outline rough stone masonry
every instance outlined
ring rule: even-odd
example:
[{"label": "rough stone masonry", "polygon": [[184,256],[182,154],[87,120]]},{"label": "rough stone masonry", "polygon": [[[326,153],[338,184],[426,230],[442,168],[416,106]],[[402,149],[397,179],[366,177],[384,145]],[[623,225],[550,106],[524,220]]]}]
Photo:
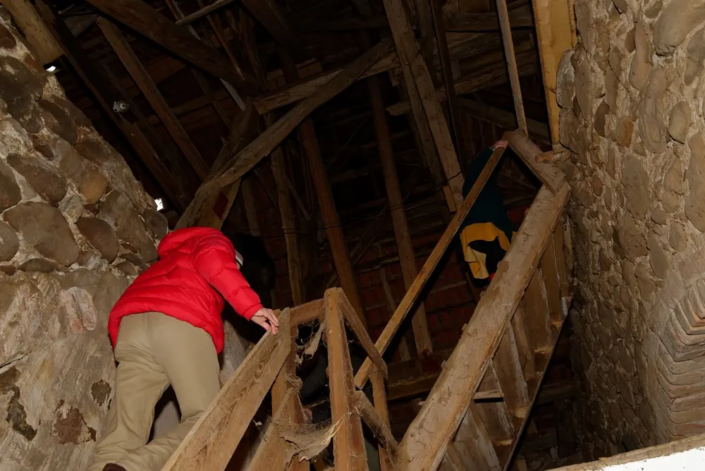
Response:
[{"label": "rough stone masonry", "polygon": [[[12,28],[10,15],[0,5],[0,468],[4,471],[27,471],[85,470],[92,459],[93,448],[112,397],[115,364],[106,328],[109,310],[136,275],[157,257],[156,242],[168,232],[166,219],[155,210],[154,203],[133,176],[123,158],[98,135],[82,112],[68,102],[57,81],[37,63],[21,36]],[[231,327],[227,325],[223,378],[230,376],[244,356],[243,347]]]},{"label": "rough stone masonry", "polygon": [[576,49],[565,54],[560,63],[557,96],[561,107],[560,124],[561,143],[572,152],[561,164],[572,186],[571,215],[575,237],[578,289],[573,317],[575,328],[573,359],[580,376],[586,458],[594,458],[705,431],[705,0],[575,0],[579,42]]}]

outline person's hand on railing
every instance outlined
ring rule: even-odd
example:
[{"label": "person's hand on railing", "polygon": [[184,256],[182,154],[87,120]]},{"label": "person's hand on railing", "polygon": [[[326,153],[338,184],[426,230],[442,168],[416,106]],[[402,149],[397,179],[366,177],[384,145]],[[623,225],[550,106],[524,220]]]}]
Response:
[{"label": "person's hand on railing", "polygon": [[277,335],[279,324],[278,320],[271,309],[265,308],[263,307],[255,313],[251,319],[251,321],[256,323],[269,332],[273,335]]}]

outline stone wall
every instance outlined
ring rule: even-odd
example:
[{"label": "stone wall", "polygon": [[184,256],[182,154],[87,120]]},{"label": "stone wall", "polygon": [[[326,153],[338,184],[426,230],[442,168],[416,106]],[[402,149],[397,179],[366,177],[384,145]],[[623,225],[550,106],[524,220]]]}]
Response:
[{"label": "stone wall", "polygon": [[[9,14],[0,5],[0,470],[86,470],[113,394],[115,364],[107,331],[107,315],[117,299],[138,273],[157,257],[156,244],[168,231],[166,219],[155,210],[154,203],[133,176],[122,157],[98,135],[84,115],[68,101],[56,80],[35,61],[27,45],[12,26]],[[230,376],[246,353],[237,335],[228,325],[223,377]]]},{"label": "stone wall", "polygon": [[579,40],[576,50],[568,52],[560,63],[558,97],[561,108],[560,127],[561,143],[573,152],[562,164],[572,188],[571,215],[573,220],[578,286],[573,315],[576,335],[573,362],[582,381],[585,458],[606,455],[705,431],[705,169],[705,3],[701,0],[575,0]]}]

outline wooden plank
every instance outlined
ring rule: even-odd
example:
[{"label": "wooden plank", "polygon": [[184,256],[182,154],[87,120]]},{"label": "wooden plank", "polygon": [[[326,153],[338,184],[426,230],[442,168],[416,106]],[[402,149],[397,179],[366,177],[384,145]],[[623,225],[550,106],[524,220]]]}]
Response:
[{"label": "wooden plank", "polygon": [[167,19],[142,0],[86,0],[91,4],[107,15],[122,23],[160,45],[190,63],[217,77],[227,80],[237,87],[250,93],[255,93],[257,86],[253,77],[240,77],[231,70],[226,59],[216,50],[211,48],[192,36],[186,27],[176,25]]},{"label": "wooden plank", "polygon": [[[500,26],[498,16],[495,12],[464,12],[462,13],[457,13],[445,18],[446,22],[446,30],[456,32],[489,31],[500,31]],[[531,8],[528,4],[509,11],[509,18],[512,28],[530,28],[534,26],[534,20]]]},{"label": "wooden plank", "polygon": [[561,188],[565,181],[563,173],[557,168],[555,164],[546,162],[540,164],[536,158],[543,153],[539,147],[535,144],[521,131],[518,130],[507,133],[507,140],[512,149],[522,160],[544,185],[548,187],[550,191],[555,193]]},{"label": "wooden plank", "polygon": [[383,359],[369,335],[365,327],[347,298],[343,290],[339,288],[330,288],[338,291],[338,302],[347,323],[357,338],[360,344],[364,349],[376,368],[382,375],[385,380],[388,376],[388,367],[386,363]]},{"label": "wooden plank", "polygon": [[[502,445],[510,445],[515,435],[515,419],[506,402],[502,401],[476,402],[471,401],[469,410],[484,424],[491,439],[495,447]],[[480,386],[477,388],[487,391],[495,391],[499,389],[500,385],[494,364],[494,361],[490,361]],[[498,455],[500,463],[502,463],[504,456]]]},{"label": "wooden plank", "polygon": [[398,446],[397,442],[393,436],[389,426],[378,414],[363,391],[357,390],[354,394],[354,405],[363,420],[367,425],[384,448],[392,464],[396,461],[398,453]]},{"label": "wooden plank", "polygon": [[548,348],[552,342],[552,335],[547,297],[544,282],[540,272],[538,270],[532,276],[526,291],[522,304],[525,315],[526,323],[529,334],[534,351]]},{"label": "wooden plank", "polygon": [[339,75],[306,99],[297,105],[244,149],[235,156],[235,162],[232,166],[217,177],[217,182],[222,186],[233,182],[242,176],[280,144],[282,140],[314,110],[347,88],[375,63],[382,57],[389,52],[392,44],[388,41],[383,41],[351,63]]},{"label": "wooden plank", "polygon": [[[505,149],[498,148],[491,157],[449,225],[444,232],[431,254],[427,259],[413,283],[407,292],[376,342],[377,350],[383,354],[389,346],[400,325],[404,320],[414,305],[418,297],[440,261],[449,245],[454,239],[462,223],[469,212],[477,197],[493,172]],[[355,376],[355,383],[358,388],[362,388],[367,380],[371,371],[372,363],[368,358]]]},{"label": "wooden plank", "polygon": [[[182,471],[198,469],[224,469],[241,439],[247,427],[269,390],[291,349],[291,337],[287,335],[274,336],[266,333],[238,368],[234,375],[223,387],[216,398],[163,467],[161,471]],[[283,333],[290,332],[290,314],[287,308],[279,315],[280,328]]]},{"label": "wooden plank", "polygon": [[[389,414],[384,379],[378,370],[375,370],[372,374],[370,379],[372,386],[374,406],[377,413],[381,421],[389,427]],[[393,471],[395,467],[393,463],[389,463],[386,459],[380,460],[380,471]],[[380,456],[389,457],[389,454],[385,452],[384,447],[380,445],[379,450]]]},{"label": "wooden plank", "polygon": [[35,8],[29,0],[3,0],[2,4],[8,9],[19,29],[33,48],[36,53],[38,61],[43,65],[49,64],[59,58],[64,53],[60,45],[46,26]]},{"label": "wooden plank", "polygon": [[536,373],[535,368],[534,351],[529,334],[524,312],[523,303],[520,304],[512,318],[512,326],[524,380],[528,380],[535,377]]},{"label": "wooden plank", "polygon": [[500,342],[493,361],[500,387],[504,395],[504,400],[507,406],[514,416],[525,417],[525,408],[530,403],[527,385],[524,376],[521,361],[516,343],[515,336],[511,324],[509,324]]},{"label": "wooden plank", "polygon": [[457,207],[461,205],[463,200],[462,189],[464,180],[458,159],[444,114],[435,95],[435,88],[426,63],[420,52],[413,30],[405,11],[401,0],[384,0],[384,6],[390,25],[391,32],[403,65],[402,69],[408,87],[416,86],[424,109],[426,120],[430,130],[452,194]]},{"label": "wooden plank", "polygon": [[329,367],[329,380],[332,421],[338,428],[337,432],[333,439],[334,449],[335,467],[336,471],[368,471],[360,416],[353,410],[354,398],[354,388],[351,363],[343,318],[339,301],[339,290],[328,290],[325,294],[325,314]]},{"label": "wooden plank", "polygon": [[105,18],[98,18],[97,23],[116,54],[161,120],[167,130],[192,166],[201,180],[207,177],[209,169],[199,152],[176,117],[171,110],[155,84],[118,28]]},{"label": "wooden plank", "polygon": [[271,159],[271,165],[277,193],[277,198],[282,225],[282,229],[285,239],[289,279],[294,306],[301,304],[305,301],[305,293],[301,262],[300,258],[298,236],[295,216],[291,200],[291,193],[287,185],[287,179],[283,148],[280,146],[272,152]]},{"label": "wooden plank", "polygon": [[[383,290],[386,304],[389,312],[392,313],[396,310],[397,304],[396,300],[392,292],[387,276],[386,267],[382,266],[379,269],[380,282]],[[409,348],[406,337],[402,337],[399,341],[398,351],[401,360],[406,361],[411,359]],[[379,244],[375,246],[375,253],[380,258],[383,256],[383,252]]]},{"label": "wooden plank", "polygon": [[[506,130],[515,130],[517,126],[515,114],[489,105],[483,104],[467,98],[458,98],[458,102],[460,106],[474,117],[487,122],[497,125]],[[541,141],[550,143],[551,135],[547,124],[528,118],[527,125],[531,136]]]},{"label": "wooden plank", "polygon": [[317,198],[321,215],[329,243],[332,256],[341,286],[364,328],[367,329],[367,322],[364,306],[348,249],[340,218],[333,197],[332,191],[321,155],[312,120],[306,120],[300,128],[301,143],[304,149]]},{"label": "wooden plank", "polygon": [[176,25],[186,25],[191,23],[217,10],[234,2],[236,0],[218,0],[211,4],[204,7],[199,10],[184,17],[176,21]]},{"label": "wooden plank", "polygon": [[[240,180],[222,188],[212,182],[201,185],[193,199],[177,223],[175,228],[189,227],[203,225],[210,227],[221,228],[231,208],[240,187]],[[250,102],[238,119],[234,120],[227,142],[223,146],[212,166],[209,175],[214,176],[221,169],[228,165],[230,156],[246,146],[255,136],[257,129],[257,115]]]},{"label": "wooden plank", "polygon": [[540,262],[541,271],[546,289],[547,298],[551,322],[555,325],[561,325],[564,317],[563,312],[561,290],[554,248],[553,233]]},{"label": "wooden plank", "polygon": [[528,130],[524,108],[519,74],[517,64],[517,60],[515,52],[506,0],[496,0],[499,20],[503,41],[505,53],[505,58],[512,91],[515,108],[515,112],[519,130],[526,135],[528,135]]},{"label": "wooden plank", "polygon": [[[418,273],[415,254],[410,234],[397,170],[381,90],[376,76],[366,79],[380,158],[385,182],[385,186],[389,203],[396,243],[404,285],[406,290],[410,288]],[[418,356],[422,357],[432,354],[433,348],[431,337],[429,331],[425,308],[420,302],[412,318],[412,327]]]},{"label": "wooden plank", "polygon": [[[289,464],[287,457],[288,446],[286,441],[280,434],[280,424],[285,424],[292,423],[288,413],[292,399],[296,401],[295,392],[290,386],[286,391],[285,395],[274,408],[274,412],[272,420],[263,437],[247,469],[250,471],[284,471]],[[276,381],[283,377],[281,372]]]},{"label": "wooden plank", "polygon": [[256,237],[261,237],[261,232],[259,226],[256,198],[255,199],[253,184],[256,177],[255,175],[249,175],[248,177],[241,179],[243,182],[243,199],[246,217],[250,234]]},{"label": "wooden plank", "polygon": [[460,469],[468,470],[499,471],[501,468],[491,440],[487,431],[484,425],[475,415],[470,408],[463,418],[454,441],[452,449],[459,455],[464,467]]},{"label": "wooden plank", "polygon": [[541,64],[546,103],[548,110],[553,145],[559,145],[559,116],[560,110],[556,98],[556,82],[559,63],[564,53],[574,47],[577,43],[573,6],[573,0],[532,0],[538,43],[538,47]]},{"label": "wooden plank", "polygon": [[323,300],[319,299],[320,300],[311,301],[291,308],[291,313],[292,325],[296,326],[318,320],[322,321],[325,314],[325,308]]},{"label": "wooden plank", "polygon": [[297,31],[308,33],[317,32],[329,32],[352,31],[372,29],[388,29],[388,22],[385,16],[376,16],[368,18],[341,18],[321,20],[305,20],[296,22]]},{"label": "wooden plank", "polygon": [[400,463],[407,463],[402,469],[408,471],[435,469],[440,463],[450,440],[457,429],[477,387],[490,357],[496,349],[502,334],[518,305],[530,278],[533,274],[550,235],[567,202],[569,190],[567,183],[555,195],[543,187],[539,192],[497,273],[492,283],[480,301],[462,337],[421,410],[408,429],[401,444]]}]

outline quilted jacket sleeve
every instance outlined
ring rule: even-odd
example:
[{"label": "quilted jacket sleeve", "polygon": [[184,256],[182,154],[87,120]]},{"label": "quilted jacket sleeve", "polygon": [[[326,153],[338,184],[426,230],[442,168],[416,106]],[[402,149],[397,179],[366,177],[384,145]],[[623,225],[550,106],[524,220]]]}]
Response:
[{"label": "quilted jacket sleeve", "polygon": [[195,268],[214,288],[220,292],[233,307],[239,315],[249,320],[262,306],[259,296],[251,287],[238,268],[235,259],[235,250],[231,242],[222,233],[214,230],[212,234],[202,237],[194,246],[192,252],[192,260]]}]

